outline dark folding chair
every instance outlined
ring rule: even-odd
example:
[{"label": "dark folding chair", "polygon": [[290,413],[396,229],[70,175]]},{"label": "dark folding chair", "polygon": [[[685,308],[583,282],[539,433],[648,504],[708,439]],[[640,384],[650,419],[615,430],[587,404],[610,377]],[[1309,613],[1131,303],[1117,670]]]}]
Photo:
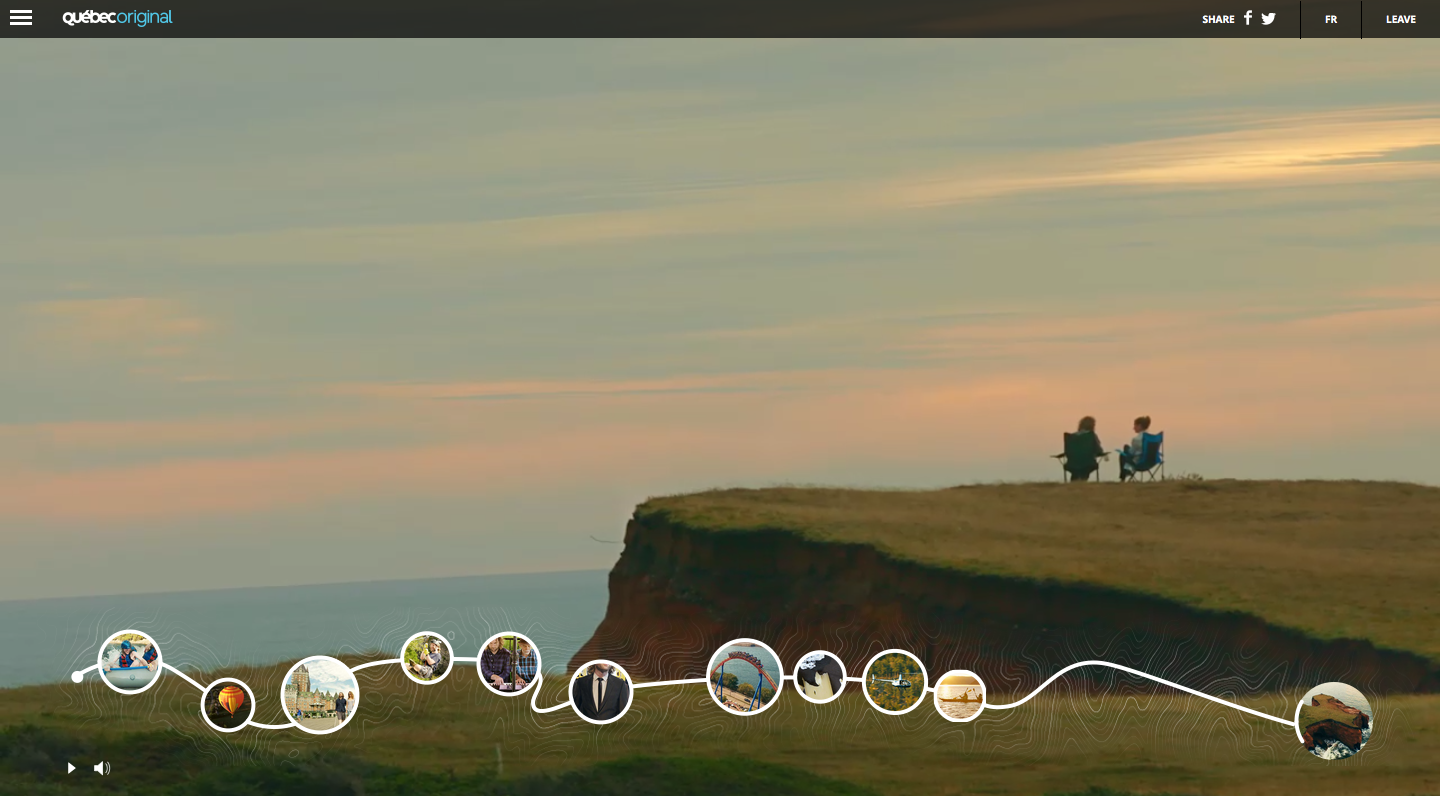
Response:
[{"label": "dark folding chair", "polygon": [[[1164,437],[1163,432],[1153,434],[1146,432],[1142,435],[1142,450],[1134,460],[1130,480],[1135,481],[1151,481],[1164,480],[1164,464],[1163,451]],[[1122,457],[1122,475],[1124,470]],[[1123,457],[1125,453],[1121,451]]]},{"label": "dark folding chair", "polygon": [[1051,456],[1058,459],[1062,467],[1062,481],[1073,481],[1078,474],[1088,475],[1094,473],[1096,481],[1102,480],[1098,461],[1101,457],[1108,459],[1108,453],[1101,449],[1094,433],[1090,432],[1063,433],[1063,452]]}]

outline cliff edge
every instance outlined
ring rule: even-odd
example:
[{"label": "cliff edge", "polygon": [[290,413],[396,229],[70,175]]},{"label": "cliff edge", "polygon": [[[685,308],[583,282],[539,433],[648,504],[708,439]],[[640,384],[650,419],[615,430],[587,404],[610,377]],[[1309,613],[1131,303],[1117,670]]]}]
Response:
[{"label": "cliff edge", "polygon": [[[1250,691],[1307,687],[1332,675],[1371,693],[1440,691],[1440,640],[1428,631],[1440,616],[1440,597],[1432,587],[1440,568],[1440,490],[1406,483],[1187,481],[1155,484],[1038,484],[977,486],[919,492],[787,488],[717,491],[654,499],[639,506],[627,526],[624,551],[611,573],[606,617],[571,665],[604,656],[629,667],[641,680],[700,677],[713,650],[732,638],[752,637],[774,646],[787,670],[808,650],[829,649],[855,677],[873,654],[896,647],[918,653],[933,678],[951,668],[974,669],[994,692],[1027,690],[1067,664],[1093,657],[1124,664],[1197,688],[1228,678]],[[1070,680],[1079,685],[1113,683],[1114,672],[1093,670]]]},{"label": "cliff edge", "polygon": [[1312,703],[1300,706],[1297,716],[1297,722],[1306,748],[1312,750],[1319,744],[1338,740],[1354,751],[1358,751],[1363,742],[1363,732],[1369,725],[1369,716],[1357,708],[1349,706],[1337,698],[1329,695],[1319,694],[1312,698]]}]

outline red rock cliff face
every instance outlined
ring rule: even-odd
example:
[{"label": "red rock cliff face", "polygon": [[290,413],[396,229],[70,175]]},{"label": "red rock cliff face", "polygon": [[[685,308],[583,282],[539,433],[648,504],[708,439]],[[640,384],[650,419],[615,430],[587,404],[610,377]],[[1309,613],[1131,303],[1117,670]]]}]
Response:
[{"label": "red rock cliff face", "polygon": [[1338,740],[1353,749],[1359,749],[1363,739],[1363,730],[1369,727],[1369,717],[1357,708],[1352,707],[1329,695],[1316,695],[1311,702],[1311,706],[1347,714],[1352,717],[1349,723],[1329,719],[1309,724],[1304,723],[1307,717],[1304,707],[1300,712],[1302,735],[1307,750],[1313,750],[1317,743],[1332,740]]},{"label": "red rock cliff face", "polygon": [[1333,740],[1338,740],[1353,749],[1358,749],[1362,742],[1362,728],[1351,727],[1332,720],[1326,720],[1309,726],[1303,733],[1304,744],[1307,750],[1313,750],[1317,743]]},{"label": "red rock cliff face", "polygon": [[[977,671],[993,692],[1030,690],[1061,667],[1085,659],[1100,659],[1130,666],[1198,689],[1226,681],[1227,688],[1260,691],[1309,686],[1339,676],[1370,693],[1440,691],[1440,674],[1435,663],[1411,653],[1378,649],[1360,640],[1320,641],[1245,614],[1200,611],[1166,599],[1102,588],[965,573],[893,559],[868,546],[816,543],[786,532],[716,532],[686,528],[657,515],[629,522],[624,552],[609,576],[610,602],[600,627],[571,662],[571,667],[596,658],[614,659],[640,680],[702,677],[712,652],[730,639],[752,637],[775,648],[788,675],[801,655],[820,648],[835,653],[854,677],[875,653],[895,647],[916,653],[932,679],[955,667]],[[1113,688],[1114,670],[1091,668],[1066,676],[1069,683]]]}]

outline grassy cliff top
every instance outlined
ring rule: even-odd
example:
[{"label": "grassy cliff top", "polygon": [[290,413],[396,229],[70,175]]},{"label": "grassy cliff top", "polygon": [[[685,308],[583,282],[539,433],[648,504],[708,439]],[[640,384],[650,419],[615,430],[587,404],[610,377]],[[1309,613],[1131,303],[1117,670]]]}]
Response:
[{"label": "grassy cliff top", "polygon": [[1403,483],[1338,481],[1242,481],[1224,480],[1126,484],[1002,484],[924,491],[876,491],[811,488],[732,489],[652,499],[637,508],[636,518],[659,514],[690,527],[719,531],[788,530],[814,540],[869,544],[895,557],[973,572],[1093,584],[1159,595],[1205,609],[1242,611],[1323,639],[1358,638],[1440,659],[1440,588],[1440,489]]},{"label": "grassy cliff top", "polygon": [[1319,705],[1305,704],[1300,707],[1298,715],[1298,724],[1302,730],[1315,724],[1328,720],[1347,726],[1358,728],[1362,728],[1362,722],[1358,714],[1354,714],[1341,710],[1335,697],[1324,695],[1317,695],[1314,699]]}]

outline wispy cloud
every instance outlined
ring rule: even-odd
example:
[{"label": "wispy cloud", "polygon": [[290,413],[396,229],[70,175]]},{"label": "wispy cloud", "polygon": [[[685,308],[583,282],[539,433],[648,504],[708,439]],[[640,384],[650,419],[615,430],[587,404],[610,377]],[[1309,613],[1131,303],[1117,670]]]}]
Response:
[{"label": "wispy cloud", "polygon": [[47,242],[26,255],[46,260],[75,261],[101,256],[123,262],[161,260],[203,264],[243,263],[249,265],[396,263],[473,263],[477,256],[643,243],[666,238],[838,228],[879,223],[904,210],[994,199],[1013,195],[1102,188],[1178,190],[1420,180],[1440,177],[1440,159],[1404,160],[1396,156],[1440,145],[1440,106],[1409,106],[1278,117],[1248,117],[1230,122],[1238,129],[1115,145],[985,152],[985,157],[970,156],[949,168],[918,175],[856,176],[773,182],[752,180],[691,192],[649,195],[638,207],[437,223],[398,223],[297,227],[237,233],[126,237]]},{"label": "wispy cloud", "polygon": [[[221,533],[310,533],[358,577],[422,575],[425,563],[396,568],[346,537],[361,510],[372,534],[387,534],[375,505],[423,506],[438,523],[399,521],[409,538],[437,541],[483,503],[560,509],[525,544],[554,549],[595,507],[607,523],[652,490],[803,480],[919,485],[974,478],[1051,476],[1058,433],[1092,413],[1113,445],[1136,414],[1151,414],[1170,433],[1181,468],[1205,450],[1215,471],[1260,475],[1269,465],[1230,450],[1275,452],[1273,474],[1397,474],[1401,457],[1420,462],[1414,477],[1436,479],[1411,428],[1433,436],[1438,361],[1434,274],[1440,110],[1431,91],[1440,65],[1424,41],[1332,52],[1228,42],[931,42],[510,44],[276,45],[261,64],[244,45],[0,55],[29,76],[1,87],[20,122],[5,128],[26,156],[0,166],[0,236],[5,242],[0,344],[0,526],[60,564],[36,576],[29,556],[11,556],[13,582],[84,591],[112,563],[73,554],[59,536],[96,542],[126,527],[156,536],[116,541],[167,571],[192,570],[203,545],[237,547]],[[102,100],[143,76],[149,100],[122,109]],[[278,572],[259,543],[242,568],[303,580],[303,566]],[[475,82],[473,74],[519,69],[527,80]],[[1296,451],[1329,445],[1311,470]],[[493,554],[500,531],[468,537]],[[1349,466],[1353,438],[1370,452]],[[174,68],[203,48],[199,68]],[[253,91],[205,91],[239,81]]]},{"label": "wispy cloud", "polygon": [[395,223],[294,227],[237,233],[108,237],[84,240],[34,242],[25,255],[47,261],[83,261],[103,256],[110,261],[141,263],[158,259],[202,265],[292,266],[300,264],[416,263],[475,266],[475,256],[538,252],[628,244],[682,236],[727,234],[738,231],[791,230],[808,226],[825,227],[861,219],[876,209],[867,186],[849,181],[824,181],[809,183],[751,184],[718,188],[687,196],[651,197],[651,201],[637,209],[583,211],[437,223]]},{"label": "wispy cloud", "polygon": [[213,323],[197,314],[178,301],[150,296],[47,301],[29,305],[27,314],[33,339],[43,346],[70,353],[112,354],[118,352],[146,357],[168,358],[188,353],[195,338],[211,330]]},{"label": "wispy cloud", "polygon": [[1440,161],[1397,162],[1389,156],[1440,144],[1440,105],[1360,110],[1266,119],[1244,129],[1117,145],[996,158],[993,162],[967,164],[950,172],[899,182],[888,191],[890,201],[905,206],[943,205],[1015,194],[1083,188],[1118,187],[1173,189],[1289,184],[1432,179],[1440,175]]},{"label": "wispy cloud", "polygon": [[817,387],[834,381],[835,371],[824,370],[811,373],[781,372],[764,372],[694,375],[645,379],[618,379],[391,383],[387,382],[338,384],[322,388],[323,392],[332,395],[398,399],[511,399],[561,397],[581,397],[730,392]]},{"label": "wispy cloud", "polygon": [[[892,344],[933,355],[904,369],[844,368],[644,379],[338,384],[326,390],[335,400],[370,398],[362,423],[406,431],[394,444],[311,448],[248,456],[190,456],[172,461],[46,471],[17,461],[0,478],[0,517],[105,522],[251,512],[379,494],[440,495],[544,492],[633,478],[658,483],[685,473],[705,483],[772,478],[845,460],[930,461],[1034,455],[1039,462],[1080,413],[1100,416],[1107,440],[1134,414],[1148,413],[1198,447],[1218,450],[1328,436],[1393,431],[1425,422],[1432,395],[1440,391],[1440,373],[1413,364],[1440,360],[1440,304],[1360,298],[1325,313],[1298,318],[1284,305],[1164,314],[1122,311],[1074,313],[1038,311],[980,322],[901,328]],[[305,435],[336,421],[319,418],[220,425],[160,424],[155,427],[74,427],[49,430],[54,446],[146,443],[142,438],[219,440],[250,434]],[[981,369],[968,364],[974,356],[997,354]],[[444,399],[509,398],[480,404]],[[586,420],[578,426],[566,419],[583,409]]]},{"label": "wispy cloud", "polygon": [[210,449],[284,441],[302,441],[339,432],[359,432],[375,422],[375,416],[338,409],[322,412],[288,414],[282,417],[248,416],[212,417],[189,419],[110,421],[74,421],[19,424],[0,424],[0,446],[12,453],[18,450],[33,453],[41,450],[90,453],[119,450],[126,452]]}]

